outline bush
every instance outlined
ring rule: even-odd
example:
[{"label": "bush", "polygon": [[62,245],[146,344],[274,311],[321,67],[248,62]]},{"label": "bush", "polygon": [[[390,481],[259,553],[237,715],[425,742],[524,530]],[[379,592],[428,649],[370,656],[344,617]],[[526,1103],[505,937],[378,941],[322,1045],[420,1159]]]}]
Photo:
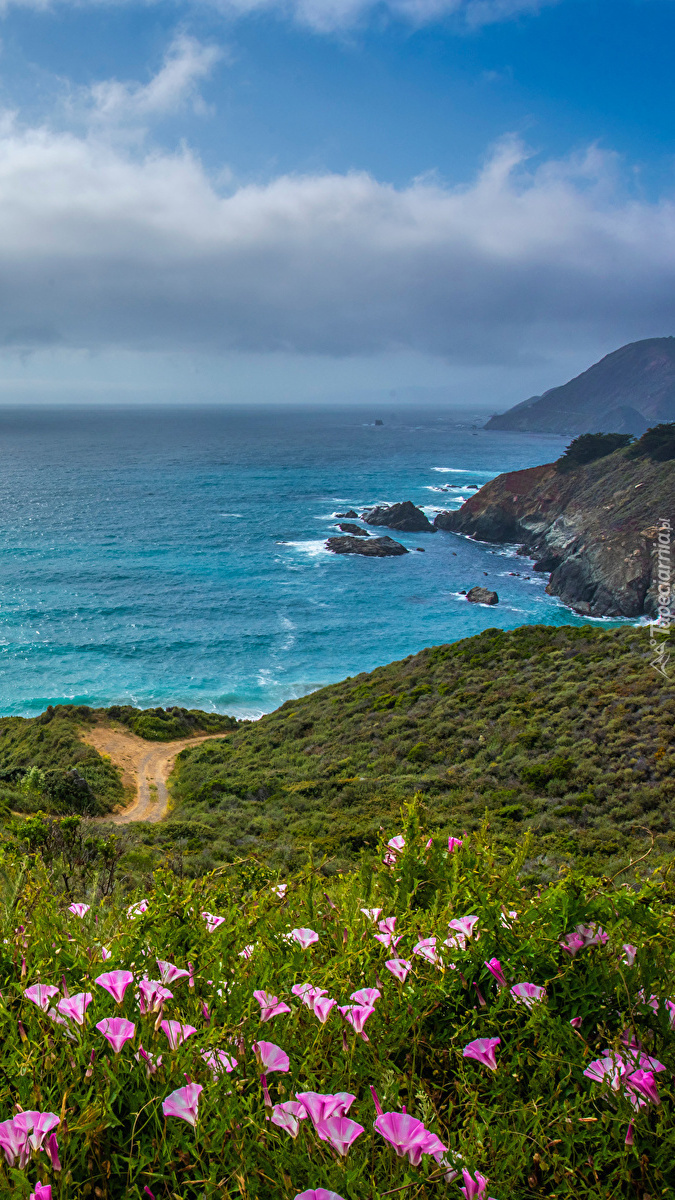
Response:
[{"label": "bush", "polygon": [[562,472],[567,472],[606,456],[618,450],[629,446],[634,440],[632,435],[613,433],[587,433],[574,438],[556,463],[557,471]]},{"label": "bush", "polygon": [[675,458],[675,422],[658,424],[647,430],[637,442],[631,448],[631,456],[648,455],[653,461],[669,461]]}]

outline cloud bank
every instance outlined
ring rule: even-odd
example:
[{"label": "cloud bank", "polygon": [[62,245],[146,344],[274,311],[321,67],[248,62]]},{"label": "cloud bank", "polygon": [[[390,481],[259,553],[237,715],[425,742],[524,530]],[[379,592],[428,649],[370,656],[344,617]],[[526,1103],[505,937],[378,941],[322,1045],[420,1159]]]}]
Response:
[{"label": "cloud bank", "polygon": [[[364,173],[280,177],[264,185],[242,184],[223,194],[188,149],[175,154],[133,151],[93,127],[86,136],[19,126],[8,117],[0,129],[0,341],[5,347],[60,346],[87,349],[283,352],[345,356],[404,350],[442,356],[454,363],[512,362],[535,345],[540,352],[576,336],[616,334],[616,340],[675,331],[675,206],[670,198],[651,205],[623,195],[612,157],[591,149],[584,157],[531,167],[523,147],[509,139],[493,150],[480,174],[464,187],[450,188],[427,178],[399,190]],[[134,93],[141,110],[161,103],[153,86]],[[131,104],[129,89],[113,95],[114,106]]]}]

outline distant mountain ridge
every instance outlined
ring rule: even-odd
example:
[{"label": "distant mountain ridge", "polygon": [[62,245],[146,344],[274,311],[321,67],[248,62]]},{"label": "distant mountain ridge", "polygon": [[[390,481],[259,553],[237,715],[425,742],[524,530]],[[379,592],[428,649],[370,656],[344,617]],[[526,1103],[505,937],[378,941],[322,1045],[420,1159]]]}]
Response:
[{"label": "distant mountain ridge", "polygon": [[675,337],[658,337],[630,343],[611,353],[572,380],[522,402],[502,414],[491,417],[484,427],[488,430],[497,430],[578,435],[584,433],[607,432],[629,433],[639,436],[650,426],[675,420]]}]

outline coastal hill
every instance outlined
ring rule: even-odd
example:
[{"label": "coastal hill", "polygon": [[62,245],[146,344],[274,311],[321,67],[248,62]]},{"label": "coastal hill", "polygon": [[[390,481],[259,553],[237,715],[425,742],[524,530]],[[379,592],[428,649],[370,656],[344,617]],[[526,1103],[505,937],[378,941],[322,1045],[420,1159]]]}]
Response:
[{"label": "coastal hill", "polygon": [[564,434],[610,431],[640,435],[651,425],[675,420],[675,337],[659,337],[633,342],[611,353],[572,380],[522,402],[502,414],[491,417],[484,428],[491,430]]},{"label": "coastal hill", "polygon": [[[547,590],[580,613],[597,617],[632,617],[657,615],[657,566],[653,551],[659,517],[672,517],[675,494],[675,457],[662,462],[645,448],[656,434],[648,433],[637,443],[586,463],[569,464],[564,457],[557,462],[498,476],[469,498],[459,510],[437,514],[436,527],[490,542],[520,543],[525,553],[536,560],[534,569],[551,573]],[[669,452],[666,425],[662,452]]]},{"label": "coastal hill", "polygon": [[[230,732],[181,751],[171,782],[172,805],[166,820],[108,825],[105,816],[96,823],[97,836],[115,833],[124,877],[150,887],[152,870],[164,862],[179,862],[181,872],[197,877],[224,863],[255,857],[268,870],[294,870],[311,856],[329,858],[329,872],[347,868],[384,833],[397,833],[401,806],[419,793],[427,824],[435,831],[456,835],[489,822],[490,834],[507,851],[528,836],[527,870],[540,878],[554,878],[562,861],[578,860],[602,872],[623,865],[628,851],[646,849],[653,833],[659,854],[675,849],[675,756],[671,742],[675,696],[651,665],[647,630],[527,626],[512,631],[492,629],[450,645],[440,645],[289,702],[255,722],[230,722]],[[0,718],[0,801],[4,806],[5,836],[31,851],[37,839],[53,840],[37,813],[101,813],[125,800],[115,764],[81,741],[99,723],[111,724],[110,711],[60,705],[45,719]],[[73,765],[95,794],[83,808],[79,794],[54,793],[54,779],[65,779]],[[31,767],[46,780],[30,778]]]}]

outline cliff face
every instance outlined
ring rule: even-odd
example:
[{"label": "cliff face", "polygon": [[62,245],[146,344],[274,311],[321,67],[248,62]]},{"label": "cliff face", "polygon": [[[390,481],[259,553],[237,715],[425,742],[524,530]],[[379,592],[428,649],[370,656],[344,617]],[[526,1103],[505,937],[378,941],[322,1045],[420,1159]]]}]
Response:
[{"label": "cliff face", "polygon": [[491,418],[485,429],[568,434],[579,434],[589,432],[613,432],[640,435],[650,426],[675,420],[675,336],[642,340],[629,344],[610,354],[571,381],[520,403],[505,413]]},{"label": "cliff face", "polygon": [[657,612],[654,543],[660,518],[673,518],[675,505],[675,461],[656,463],[645,457],[631,458],[622,450],[565,474],[558,472],[554,463],[498,476],[472,496],[458,511],[438,514],[435,523],[437,528],[466,534],[481,541],[522,543],[523,552],[536,559],[534,569],[551,573],[547,591],[583,615],[618,617],[655,616]]}]

